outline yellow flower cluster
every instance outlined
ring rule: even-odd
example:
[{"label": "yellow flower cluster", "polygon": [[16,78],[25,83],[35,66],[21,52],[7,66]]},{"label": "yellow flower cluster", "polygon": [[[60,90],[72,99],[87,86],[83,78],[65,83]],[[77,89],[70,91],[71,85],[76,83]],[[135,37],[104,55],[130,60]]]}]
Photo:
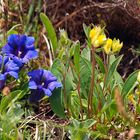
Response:
[{"label": "yellow flower cluster", "polygon": [[122,42],[121,44],[119,39],[116,40],[116,39],[111,40],[113,39],[107,39],[107,40],[104,46],[104,50],[106,54],[115,53],[119,52],[123,46],[123,44]]},{"label": "yellow flower cluster", "polygon": [[118,38],[117,40],[115,39],[112,40],[112,39],[106,37],[105,33],[104,32],[104,28],[103,30],[100,26],[96,26],[90,31],[90,35],[89,36],[91,40],[91,44],[96,48],[102,46],[103,46],[104,50],[106,54],[110,54],[119,52],[123,46],[123,43],[120,43],[120,41]]},{"label": "yellow flower cluster", "polygon": [[94,47],[97,47],[95,48],[102,46],[100,45],[104,45],[103,44],[106,40],[106,36],[103,31],[103,29],[99,26],[95,26],[90,32],[89,38],[90,37],[91,38],[91,42]]}]

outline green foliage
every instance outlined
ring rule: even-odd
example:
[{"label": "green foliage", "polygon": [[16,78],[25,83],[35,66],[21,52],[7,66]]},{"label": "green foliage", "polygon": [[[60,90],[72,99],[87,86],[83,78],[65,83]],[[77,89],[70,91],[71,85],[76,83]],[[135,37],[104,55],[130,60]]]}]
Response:
[{"label": "green foliage", "polygon": [[56,113],[54,114],[58,115],[60,117],[65,118],[64,107],[62,102],[61,93],[61,88],[56,89],[55,92],[54,90],[52,95],[49,99],[52,110]]},{"label": "green foliage", "polygon": [[52,44],[52,48],[54,52],[56,51],[58,44],[56,35],[55,31],[51,22],[47,16],[45,14],[41,13],[40,16],[40,18],[45,27],[47,32],[47,36],[50,40]]},{"label": "green foliage", "polygon": [[108,86],[109,82],[110,82],[113,75],[116,70],[118,65],[120,62],[122,58],[122,56],[119,56],[111,65],[109,68],[106,79],[106,86]]},{"label": "green foliage", "polygon": [[3,140],[10,139],[8,140],[12,139],[15,140],[13,139],[18,139],[19,134],[18,130],[17,125],[21,120],[21,118],[24,113],[23,109],[21,108],[21,104],[17,102],[19,95],[20,97],[21,91],[18,90],[18,91],[11,92],[10,95],[6,96],[1,99],[0,110],[0,139],[5,139]]},{"label": "green foliage", "polygon": [[127,98],[125,97],[128,96],[129,93],[135,88],[137,84],[137,80],[138,74],[139,71],[136,71],[132,73],[126,80],[123,87],[122,91],[121,95],[122,93],[123,98]]},{"label": "green foliage", "polygon": [[104,75],[105,71],[104,65],[101,58],[96,54],[95,53],[95,57],[96,61],[98,64],[102,73],[103,73]]},{"label": "green foliage", "polygon": [[70,126],[68,126],[68,129],[70,133],[70,139],[72,140],[76,139],[77,140],[88,140],[91,134],[91,131],[89,130],[96,122],[96,121],[92,119],[88,119],[82,122],[77,121],[79,120],[73,119],[72,118]]},{"label": "green foliage", "polygon": [[18,25],[13,26],[7,33],[8,36],[12,34],[18,34],[18,32],[14,29],[17,27],[21,26],[21,24],[16,24]]}]

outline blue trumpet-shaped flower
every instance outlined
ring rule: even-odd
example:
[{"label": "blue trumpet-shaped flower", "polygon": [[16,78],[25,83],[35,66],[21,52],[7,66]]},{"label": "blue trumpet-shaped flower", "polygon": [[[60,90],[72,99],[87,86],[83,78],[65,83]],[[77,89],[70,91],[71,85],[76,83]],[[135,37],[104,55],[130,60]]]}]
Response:
[{"label": "blue trumpet-shaped flower", "polygon": [[31,93],[30,100],[31,102],[35,102],[39,100],[45,95],[50,96],[52,95],[52,91],[56,88],[62,87],[62,84],[59,82],[58,82],[56,77],[49,71],[42,69],[37,69],[39,70],[34,70],[28,73],[28,76],[30,77],[29,86],[30,90],[31,88]]},{"label": "blue trumpet-shaped flower", "polygon": [[26,63],[31,59],[36,58],[38,56],[38,52],[35,49],[34,43],[35,41],[33,37],[28,36],[24,35],[19,35],[13,34],[8,37],[7,44],[2,48],[2,52],[7,55],[14,60],[14,62],[18,63],[18,65],[22,65],[21,66]]},{"label": "blue trumpet-shaped flower", "polygon": [[9,57],[4,56],[6,57],[4,57],[0,55],[0,88],[1,90],[4,86],[6,81],[7,75],[11,75],[13,77],[17,79],[18,78],[18,74],[19,68],[17,64],[15,63],[14,62],[14,61],[9,59]]}]

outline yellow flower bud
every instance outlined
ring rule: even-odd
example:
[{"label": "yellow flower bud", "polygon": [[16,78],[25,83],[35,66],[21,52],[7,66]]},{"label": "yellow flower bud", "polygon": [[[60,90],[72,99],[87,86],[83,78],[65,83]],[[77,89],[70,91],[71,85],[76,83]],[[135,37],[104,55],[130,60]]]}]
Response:
[{"label": "yellow flower bud", "polygon": [[106,40],[106,36],[104,35],[99,35],[97,39],[94,41],[93,39],[92,42],[93,46],[97,48],[98,47],[102,45],[103,45],[103,44]]},{"label": "yellow flower bud", "polygon": [[115,53],[119,52],[121,49],[123,45],[124,44],[119,42],[121,41],[118,39],[119,40],[114,39],[113,41],[112,48],[112,52]]},{"label": "yellow flower bud", "polygon": [[138,73],[137,80],[140,84],[140,70]]},{"label": "yellow flower bud", "polygon": [[104,46],[104,50],[106,54],[109,54],[111,51],[112,43],[112,39],[107,39],[107,40]]}]

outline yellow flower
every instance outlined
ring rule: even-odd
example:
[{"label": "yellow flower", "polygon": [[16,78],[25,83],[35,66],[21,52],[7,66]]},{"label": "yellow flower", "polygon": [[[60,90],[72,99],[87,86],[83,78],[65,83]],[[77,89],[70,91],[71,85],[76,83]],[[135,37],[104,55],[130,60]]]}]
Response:
[{"label": "yellow flower", "polygon": [[92,39],[97,37],[95,36],[98,36],[101,32],[102,30],[100,26],[96,26],[90,31],[90,35],[88,36]]},{"label": "yellow flower", "polygon": [[92,42],[93,46],[97,48],[98,47],[102,45],[103,45],[103,44],[106,40],[106,36],[104,35],[99,35],[97,39],[94,41],[93,39]]},{"label": "yellow flower", "polygon": [[107,39],[107,40],[104,46],[104,50],[106,54],[109,54],[111,51],[112,43],[112,39]]},{"label": "yellow flower", "polygon": [[140,70],[138,73],[137,80],[140,84]]},{"label": "yellow flower", "polygon": [[104,33],[102,28],[99,26],[95,26],[90,32],[89,36],[91,40],[91,44],[95,47],[98,47],[102,45],[106,39],[106,37]]},{"label": "yellow flower", "polygon": [[120,42],[119,38],[118,40],[114,39],[113,41],[112,48],[112,52],[115,53],[119,52],[123,46],[123,43],[120,43]]}]

